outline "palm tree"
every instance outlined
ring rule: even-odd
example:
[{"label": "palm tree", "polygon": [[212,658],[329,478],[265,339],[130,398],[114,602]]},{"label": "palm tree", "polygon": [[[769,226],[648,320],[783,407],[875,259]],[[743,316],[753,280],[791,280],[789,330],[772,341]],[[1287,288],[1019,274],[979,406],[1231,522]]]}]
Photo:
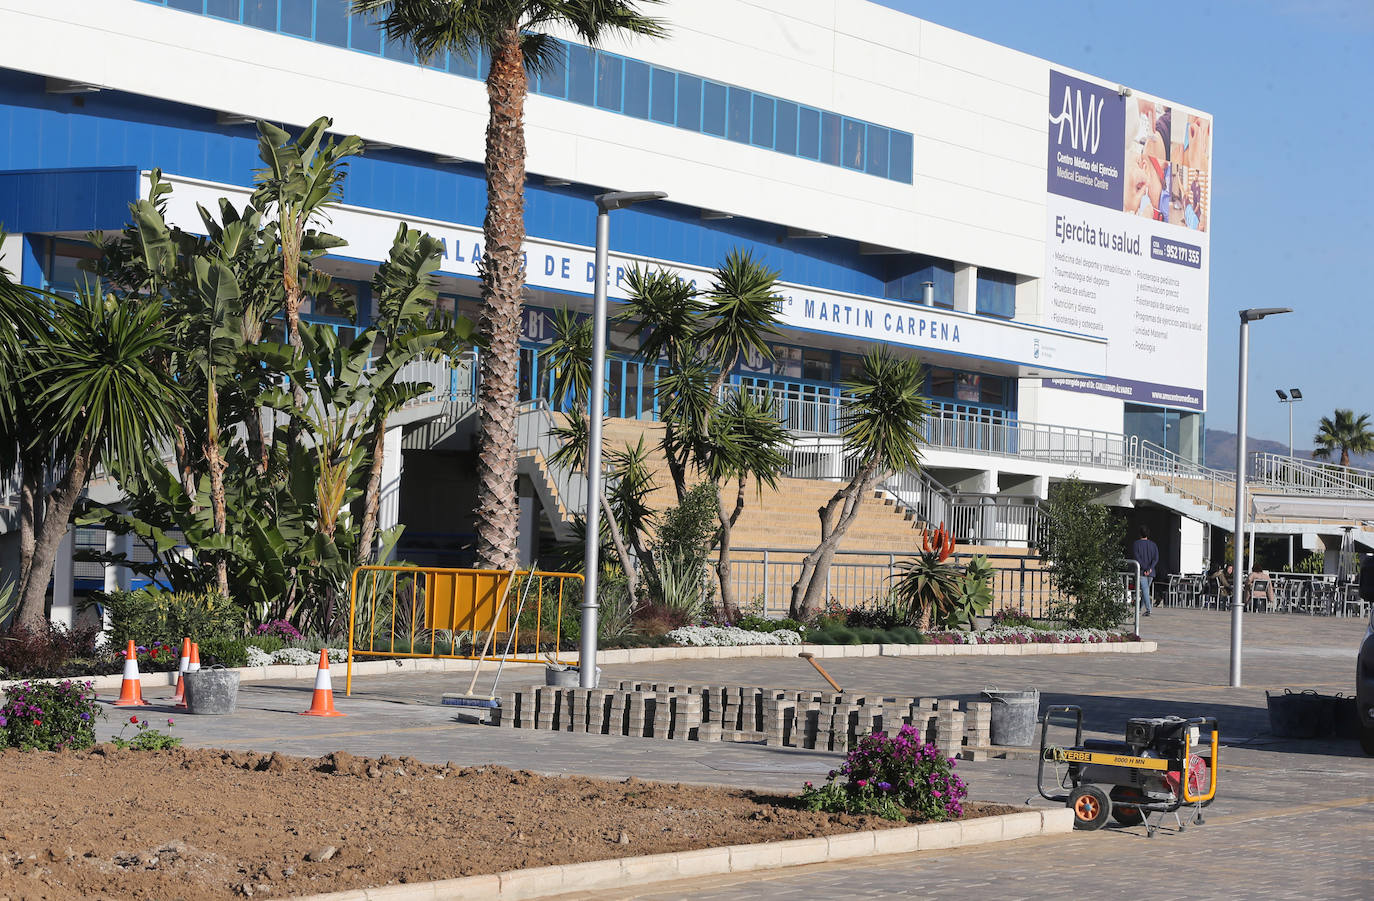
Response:
[{"label": "palm tree", "polygon": [[162,298],[124,299],[119,302],[89,291],[77,302],[55,302],[50,338],[32,352],[36,358],[33,371],[25,379],[25,390],[32,394],[38,430],[29,440],[36,445],[54,448],[57,463],[52,470],[61,474],[48,497],[36,535],[32,561],[21,588],[18,622],[29,628],[43,627],[45,597],[59,546],[68,529],[71,513],[97,465],[110,462],[139,471],[151,456],[149,450],[170,435],[176,422],[187,412],[183,391],[154,360],[170,350]]},{"label": "palm tree", "polygon": [[1312,453],[1313,458],[1327,460],[1339,449],[1341,467],[1349,467],[1352,453],[1364,454],[1374,451],[1374,433],[1371,429],[1370,414],[1360,414],[1357,418],[1351,409],[1336,409],[1333,417],[1322,417],[1314,440],[1316,447]]},{"label": "palm tree", "polygon": [[714,273],[712,283],[706,294],[707,304],[703,314],[704,323],[697,337],[705,354],[719,368],[712,391],[717,397],[742,354],[752,352],[768,362],[775,358],[771,342],[779,333],[777,327],[781,298],[775,291],[779,272],[769,269],[747,252],[732,250]]},{"label": "palm tree", "polygon": [[[737,622],[740,612],[731,581],[731,531],[745,508],[748,480],[753,479],[760,495],[765,486],[774,491],[788,463],[784,450],[790,445],[790,434],[779,420],[771,394],[754,395],[745,390],[737,389],[730,393],[712,416],[702,443],[699,467],[717,487],[717,513],[719,525],[716,538],[718,553],[716,569],[721,591],[722,608],[728,621]],[[721,486],[735,482],[732,500],[727,502],[727,493]]]},{"label": "palm tree", "polygon": [[481,271],[483,305],[479,330],[484,340],[478,410],[483,444],[478,462],[477,549],[480,566],[506,569],[514,564],[517,554],[516,432],[520,310],[523,286],[525,147],[523,119],[529,72],[550,64],[561,47],[547,30],[565,28],[593,46],[608,34],[625,33],[658,37],[666,33],[662,23],[640,11],[655,0],[352,0],[353,12],[379,14],[387,39],[405,42],[426,62],[445,52],[455,52],[470,60],[480,49],[492,59],[486,82],[489,108],[485,154],[487,201]]},{"label": "palm tree", "polygon": [[917,358],[896,358],[880,347],[868,352],[861,375],[845,386],[849,396],[841,417],[841,433],[848,464],[854,468],[850,479],[819,511],[822,541],[803,561],[799,580],[794,584],[789,613],[793,619],[807,620],[817,612],[823,599],[828,569],[839,543],[858,514],[862,502],[886,473],[915,468],[919,465],[924,423],[930,408],[921,391],[924,376]]}]

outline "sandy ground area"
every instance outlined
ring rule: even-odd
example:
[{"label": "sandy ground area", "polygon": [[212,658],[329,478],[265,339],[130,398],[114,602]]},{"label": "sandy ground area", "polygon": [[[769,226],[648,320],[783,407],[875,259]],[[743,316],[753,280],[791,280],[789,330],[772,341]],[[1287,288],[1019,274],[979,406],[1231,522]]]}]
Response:
[{"label": "sandy ground area", "polygon": [[[313,759],[216,750],[122,751],[104,744],[88,752],[0,754],[0,899],[179,898],[274,897],[458,877],[520,868],[838,833],[899,825],[874,818],[809,813],[798,808],[794,798],[735,789],[656,783],[632,778],[617,782],[580,777],[549,777],[498,767],[435,766],[404,757],[361,758],[340,752]],[[968,804],[970,817],[1012,811],[1004,805]]]}]

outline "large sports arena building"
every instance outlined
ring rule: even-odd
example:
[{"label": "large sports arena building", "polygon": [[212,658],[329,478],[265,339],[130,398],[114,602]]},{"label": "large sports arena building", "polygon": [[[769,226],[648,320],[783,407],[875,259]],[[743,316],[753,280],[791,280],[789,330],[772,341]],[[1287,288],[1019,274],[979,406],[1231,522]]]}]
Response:
[{"label": "large sports arena building", "polygon": [[[1138,478],[1149,460],[1183,472],[1201,460],[1205,390],[1213,125],[1207,113],[1150,94],[1150,88],[1082,73],[861,0],[676,0],[653,10],[667,20],[671,36],[587,47],[568,39],[560,63],[532,80],[528,102],[527,303],[523,324],[521,395],[537,401],[549,382],[541,357],[557,307],[590,308],[596,194],[609,190],[663,190],[669,199],[611,214],[612,300],[629,265],[646,263],[705,273],[733,249],[746,249],[780,272],[785,326],[772,360],[744,360],[733,376],[784,401],[800,447],[829,454],[842,385],[866,349],[880,343],[924,361],[933,409],[925,471],[945,502],[979,507],[976,543],[1025,544],[1027,522],[1016,513],[1073,473],[1099,486],[1108,503],[1145,509],[1173,570],[1202,569],[1208,529],[1226,520],[1178,485]],[[298,129],[323,114],[368,145],[352,163],[331,229],[350,243],[323,266],[355,291],[366,316],[370,276],[403,220],[446,239],[444,305],[462,311],[473,308],[484,209],[485,60],[449,56],[421,64],[340,0],[0,0],[0,222],[9,233],[2,262],[29,284],[72,290],[90,230],[119,229],[155,166],[173,183],[172,219],[195,227],[194,205],[247,194],[257,165],[256,118]],[[388,516],[407,523],[409,551],[441,557],[471,530],[471,434],[461,426],[471,369],[462,369],[395,431]],[[654,420],[656,367],[632,360],[624,333],[611,333],[608,415],[643,422]],[[558,480],[534,464],[522,482],[525,555],[563,528]],[[306,318],[349,328],[327,308]],[[813,534],[783,536],[790,546],[814,544]],[[102,577],[75,566],[77,586]],[[74,536],[74,546],[105,540],[94,533]],[[531,451],[544,436],[524,430]]]}]

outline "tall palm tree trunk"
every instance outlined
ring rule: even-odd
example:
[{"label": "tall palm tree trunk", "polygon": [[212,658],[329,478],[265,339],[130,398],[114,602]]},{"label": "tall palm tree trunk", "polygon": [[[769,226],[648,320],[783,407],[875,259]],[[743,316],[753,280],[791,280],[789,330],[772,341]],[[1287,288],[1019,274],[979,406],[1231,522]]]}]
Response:
[{"label": "tall palm tree trunk", "polygon": [[94,465],[94,452],[89,448],[83,448],[73,455],[70,466],[48,498],[35,538],[32,560],[21,588],[21,599],[16,621],[20,626],[40,630],[46,624],[46,595],[60,545],[68,530],[71,514],[86,484],[87,477]]},{"label": "tall palm tree trunk", "polygon": [[[207,427],[205,449],[205,456],[210,478],[211,504],[215,535],[222,537],[227,534],[227,515],[224,476],[227,466],[220,439],[218,394],[214,375],[215,369],[211,364],[207,384]],[[229,597],[227,566],[227,557],[224,551],[218,551],[215,556],[216,582],[219,593],[225,597]]]},{"label": "tall palm tree trunk", "polygon": [[364,508],[358,550],[358,562],[362,565],[375,564],[375,546],[379,513],[381,484],[385,450],[386,420],[383,416],[376,426],[373,438],[372,457],[364,499]]},{"label": "tall palm tree trunk", "polygon": [[477,529],[477,557],[481,567],[507,569],[515,565],[517,554],[518,517],[516,442],[520,321],[523,288],[522,247],[525,238],[524,209],[525,151],[523,116],[527,79],[518,28],[511,27],[500,45],[492,48],[491,70],[486,82],[490,112],[486,138],[487,211],[484,226],[485,254],[481,264],[483,305],[480,327],[487,344],[481,356],[481,380],[478,409],[482,440],[478,462]]},{"label": "tall palm tree trunk", "polygon": [[821,525],[821,543],[803,559],[799,580],[794,584],[788,616],[799,621],[810,620],[824,605],[829,568],[841,541],[858,515],[863,499],[872,492],[880,474],[876,467],[866,467],[856,473],[849,483],[835,493],[825,506],[818,511]]},{"label": "tall palm tree trunk", "polygon": [[19,512],[20,536],[20,564],[18,585],[23,585],[31,567],[34,554],[37,529],[41,527],[44,481],[46,470],[41,460],[35,459],[31,455],[26,459],[21,459],[21,478]]},{"label": "tall palm tree trunk", "polygon": [[[737,491],[732,510],[727,510],[725,499],[718,492],[717,501],[717,509],[720,526],[718,533],[718,555],[716,569],[721,591],[722,610],[728,622],[733,623],[738,621],[740,613],[731,578],[731,541],[732,529],[743,511],[745,503],[746,477],[739,477],[737,484]],[[767,602],[766,596],[764,602],[766,608]]]}]

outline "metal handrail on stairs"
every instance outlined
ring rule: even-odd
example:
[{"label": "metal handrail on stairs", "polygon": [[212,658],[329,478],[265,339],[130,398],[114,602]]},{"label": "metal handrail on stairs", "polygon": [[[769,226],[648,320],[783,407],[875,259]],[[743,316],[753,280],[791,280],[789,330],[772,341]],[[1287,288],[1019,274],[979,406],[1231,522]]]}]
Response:
[{"label": "metal handrail on stairs", "polygon": [[1250,484],[1274,488],[1288,494],[1318,495],[1363,498],[1374,498],[1374,471],[1357,469],[1264,452],[1254,452],[1250,455],[1247,480]]}]

